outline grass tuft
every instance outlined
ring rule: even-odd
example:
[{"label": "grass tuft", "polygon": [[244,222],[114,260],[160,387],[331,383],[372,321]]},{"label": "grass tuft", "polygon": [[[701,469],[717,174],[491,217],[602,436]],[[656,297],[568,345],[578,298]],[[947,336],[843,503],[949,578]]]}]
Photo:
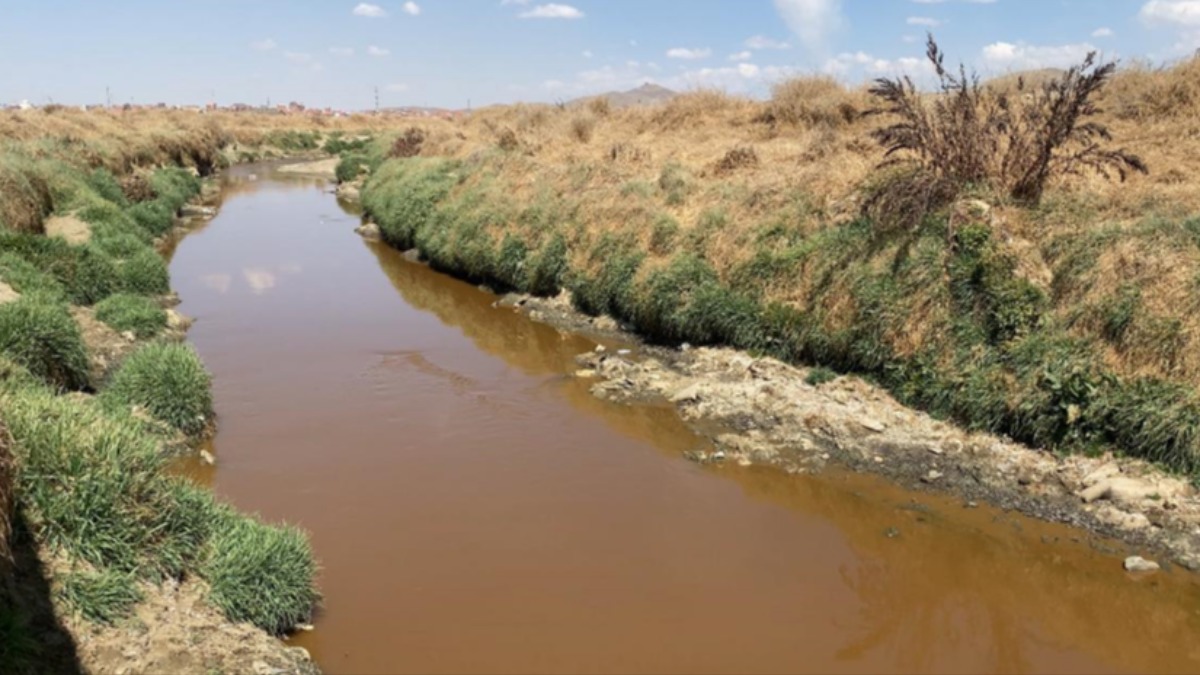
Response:
[{"label": "grass tuft", "polygon": [[213,414],[210,376],[193,349],[189,345],[175,343],[155,342],[142,347],[129,356],[116,371],[102,394],[102,398],[111,405],[126,409],[136,406],[142,406],[154,417],[189,435],[198,435],[206,429]]},{"label": "grass tuft", "polygon": [[167,324],[166,312],[154,301],[147,297],[128,294],[116,294],[105,299],[95,306],[96,317],[100,320],[119,332],[129,331],[141,339],[153,337],[163,330]]},{"label": "grass tuft", "polygon": [[66,305],[56,298],[30,293],[13,302],[0,305],[0,353],[28,370],[34,375],[57,388],[76,390],[85,388],[88,384],[88,358],[80,332]]}]

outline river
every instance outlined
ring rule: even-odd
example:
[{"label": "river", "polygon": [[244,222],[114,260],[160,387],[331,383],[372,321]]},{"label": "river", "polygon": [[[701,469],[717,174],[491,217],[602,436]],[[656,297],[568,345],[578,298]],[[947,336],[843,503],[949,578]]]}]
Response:
[{"label": "river", "polygon": [[1117,547],[1073,530],[946,498],[902,491],[879,479],[835,471],[818,476],[791,476],[765,468],[705,467],[684,460],[682,452],[705,446],[667,407],[626,407],[598,401],[572,373],[574,356],[596,345],[495,305],[496,296],[426,268],[352,232],[359,218],[339,204],[324,181],[279,175],[268,165],[247,165],[228,171],[220,215],[184,236],[171,255],[171,273],[184,313],[197,318],[189,336],[213,374],[219,431],[210,449],[218,464],[188,471],[239,507],[307,528],[321,563],[324,601],[313,631],[292,636],[329,673],[460,672],[1180,672],[1200,670],[1200,590],[1193,575],[1176,567],[1144,578],[1125,575]]}]

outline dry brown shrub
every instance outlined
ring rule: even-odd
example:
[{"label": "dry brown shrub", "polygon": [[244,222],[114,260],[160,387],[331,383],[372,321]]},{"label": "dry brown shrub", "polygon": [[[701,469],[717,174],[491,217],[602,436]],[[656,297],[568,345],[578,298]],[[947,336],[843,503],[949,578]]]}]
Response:
[{"label": "dry brown shrub", "polygon": [[396,158],[403,158],[414,157],[419,155],[426,139],[426,134],[424,130],[414,126],[407,129],[395,140],[389,152],[389,157]]},{"label": "dry brown shrub", "polygon": [[1142,64],[1136,64],[1117,73],[1106,88],[1100,102],[1117,119],[1143,121],[1157,119],[1169,119],[1200,116],[1200,54],[1170,67],[1155,68]]},{"label": "dry brown shrub", "polygon": [[647,150],[627,142],[612,144],[607,155],[609,160],[616,163],[641,164],[647,162],[651,159],[651,153]]},{"label": "dry brown shrub", "polygon": [[744,168],[751,168],[759,166],[760,162],[758,155],[754,148],[750,146],[737,146],[726,153],[722,159],[717,162],[715,169],[716,175],[725,175]]},{"label": "dry brown shrub", "polygon": [[570,130],[571,136],[581,143],[586,143],[590,142],[594,134],[597,123],[596,117],[590,114],[580,114],[572,118],[570,124]]},{"label": "dry brown shrub", "polygon": [[587,107],[590,112],[598,117],[608,117],[612,110],[611,103],[608,98],[602,96],[593,98],[587,102]]},{"label": "dry brown shrub", "polygon": [[745,101],[738,100],[719,90],[702,89],[673,97],[666,103],[655,111],[651,118],[653,123],[665,129],[675,129],[691,126],[720,115],[738,107],[746,105]]},{"label": "dry brown shrub", "polygon": [[121,179],[120,183],[122,191],[126,197],[131,202],[141,202],[153,199],[156,195],[148,179],[143,174],[131,174]]},{"label": "dry brown shrub", "polygon": [[967,188],[989,188],[1020,203],[1038,204],[1051,176],[1091,172],[1107,178],[1114,174],[1124,181],[1129,171],[1147,173],[1147,167],[1136,154],[1102,145],[1113,138],[1106,126],[1092,119],[1100,112],[1093,100],[1115,70],[1115,63],[1096,64],[1093,52],[1082,63],[1047,81],[1040,89],[1028,92],[1020,79],[1013,93],[983,86],[960,65],[957,74],[945,68],[943,54],[931,35],[927,43],[927,57],[938,76],[939,90],[933,98],[920,92],[910,78],[878,79],[869,92],[882,104],[866,114],[888,114],[897,121],[874,130],[872,136],[886,152],[883,167],[902,165],[907,168],[878,183],[865,208],[883,224],[914,226],[930,211],[949,203]]},{"label": "dry brown shrub", "polygon": [[785,125],[805,127],[824,126],[835,128],[851,124],[861,115],[864,105],[862,96],[852,92],[831,77],[817,76],[790,79],[776,84],[772,89],[772,97],[757,121],[773,125]]},{"label": "dry brown shrub", "polygon": [[50,187],[41,175],[17,162],[0,162],[0,223],[14,230],[22,232],[42,233],[44,218],[52,211],[53,203]]},{"label": "dry brown shrub", "polygon": [[499,148],[507,152],[515,151],[519,148],[520,143],[516,133],[511,128],[505,127],[496,132],[496,143]]}]

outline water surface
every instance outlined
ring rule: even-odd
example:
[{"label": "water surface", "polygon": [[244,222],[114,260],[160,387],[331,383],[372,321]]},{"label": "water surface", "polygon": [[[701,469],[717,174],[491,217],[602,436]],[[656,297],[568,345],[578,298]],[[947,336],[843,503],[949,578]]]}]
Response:
[{"label": "water surface", "polygon": [[575,355],[595,345],[495,306],[495,296],[411,262],[351,233],[358,219],[340,207],[323,182],[279,176],[262,164],[230,171],[221,215],[181,240],[170,267],[186,313],[198,319],[189,335],[214,375],[219,431],[212,448],[219,464],[192,472],[237,506],[308,528],[322,566],[323,607],[313,632],[295,636],[329,673],[440,672],[1179,672],[1200,670],[1200,591],[1182,569],[1137,579],[1121,572],[1119,554],[1068,529],[891,487],[879,479],[836,473],[795,477],[764,469],[705,468],[684,461],[681,452],[703,446],[667,408],[617,406],[596,400],[569,374]]}]

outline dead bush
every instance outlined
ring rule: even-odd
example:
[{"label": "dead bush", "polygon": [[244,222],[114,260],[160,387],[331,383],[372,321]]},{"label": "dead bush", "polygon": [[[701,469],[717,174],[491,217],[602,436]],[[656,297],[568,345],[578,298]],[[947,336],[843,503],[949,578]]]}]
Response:
[{"label": "dead bush", "polygon": [[149,180],[143,174],[131,174],[121,179],[120,183],[122,191],[125,196],[129,201],[134,203],[148,201],[154,199],[156,194]]},{"label": "dead bush", "polygon": [[860,98],[831,77],[803,77],[784,81],[772,87],[772,97],[756,121],[776,126],[783,125],[806,127],[824,126],[835,128],[853,123],[861,114]]},{"label": "dead bush", "polygon": [[409,127],[394,141],[389,153],[389,157],[394,158],[405,158],[418,156],[426,139],[426,134],[423,129],[416,127]]},{"label": "dead bush", "polygon": [[597,119],[593,115],[587,114],[582,114],[572,118],[570,124],[570,131],[572,136],[578,141],[582,143],[586,143],[590,142],[594,134],[597,123]]},{"label": "dead bush", "polygon": [[0,161],[0,224],[14,230],[22,232],[42,233],[44,218],[49,215],[53,207],[53,201],[50,186],[44,177],[29,162],[14,160]]},{"label": "dead bush", "polygon": [[507,152],[511,152],[517,150],[520,144],[516,134],[511,128],[505,127],[497,131],[497,144],[499,148]]},{"label": "dead bush", "polygon": [[866,112],[871,115],[887,114],[900,119],[893,124],[875,129],[871,135],[886,152],[882,167],[902,166],[908,170],[890,174],[864,203],[879,218],[915,226],[928,211],[946,205],[965,190],[985,188],[1029,206],[1038,203],[1051,176],[1092,172],[1124,180],[1130,171],[1147,172],[1141,158],[1122,149],[1110,149],[1101,144],[1112,139],[1106,126],[1091,120],[1099,111],[1092,100],[1115,71],[1115,63],[1097,65],[1094,54],[1031,92],[1021,80],[1012,93],[981,86],[977,75],[968,76],[964,65],[955,74],[944,67],[944,56],[931,35],[927,42],[927,57],[938,75],[938,91],[933,97],[920,93],[910,78],[878,79],[869,91],[882,105]]},{"label": "dead bush", "polygon": [[613,162],[620,162],[634,164],[639,164],[649,161],[651,157],[650,152],[642,148],[636,146],[630,143],[616,143],[610,147],[608,155],[609,160]]},{"label": "dead bush", "polygon": [[606,97],[601,96],[590,99],[587,104],[587,107],[590,112],[598,117],[606,117],[610,115],[612,108],[610,100]]},{"label": "dead bush", "polygon": [[759,164],[759,158],[753,147],[747,146],[738,146],[728,151],[721,160],[717,162],[715,169],[716,175],[723,175],[731,173],[740,169],[757,167]]}]

